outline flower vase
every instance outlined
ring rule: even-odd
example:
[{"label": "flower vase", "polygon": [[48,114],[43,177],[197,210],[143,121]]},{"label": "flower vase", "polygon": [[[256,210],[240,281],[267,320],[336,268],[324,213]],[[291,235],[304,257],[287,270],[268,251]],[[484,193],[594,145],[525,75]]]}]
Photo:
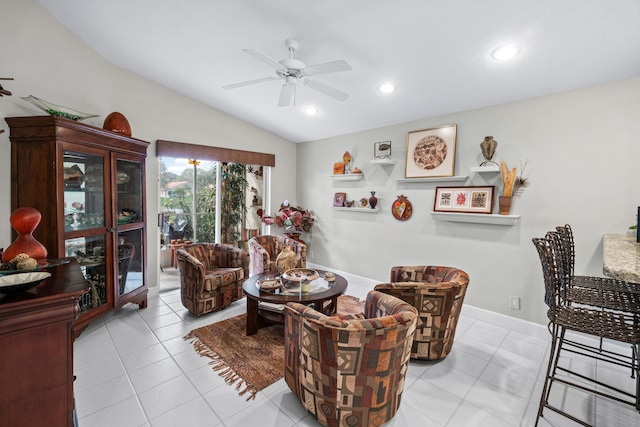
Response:
[{"label": "flower vase", "polygon": [[511,208],[512,200],[512,196],[499,196],[499,211],[501,215],[509,215]]},{"label": "flower vase", "polygon": [[378,200],[375,196],[375,191],[371,191],[371,196],[369,199],[369,205],[371,209],[375,209],[375,208],[377,204]]},{"label": "flower vase", "polygon": [[12,226],[18,234],[16,240],[2,253],[2,261],[5,262],[11,261],[14,257],[21,253],[25,253],[35,259],[45,259],[48,252],[44,245],[35,239],[32,234],[39,224],[41,220],[41,213],[36,209],[29,207],[22,207],[13,211],[10,217],[10,222]]},{"label": "flower vase", "polygon": [[284,235],[289,238],[296,241],[301,243],[306,244],[306,242],[305,241],[301,239],[300,234],[299,232],[285,232]]}]

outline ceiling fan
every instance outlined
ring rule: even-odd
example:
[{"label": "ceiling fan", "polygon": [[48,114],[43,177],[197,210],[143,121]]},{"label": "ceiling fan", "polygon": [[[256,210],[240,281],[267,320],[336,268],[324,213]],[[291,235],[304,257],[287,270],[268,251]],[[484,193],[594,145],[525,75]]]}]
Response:
[{"label": "ceiling fan", "polygon": [[340,60],[314,65],[308,66],[301,61],[293,57],[295,52],[299,46],[299,42],[294,39],[290,38],[284,41],[289,53],[289,58],[278,61],[262,52],[252,49],[243,49],[244,52],[265,63],[275,69],[275,76],[267,77],[223,86],[224,89],[233,89],[254,84],[266,82],[281,79],[286,80],[281,88],[278,104],[279,107],[288,106],[293,98],[293,103],[295,106],[295,101],[296,81],[300,81],[305,85],[326,95],[340,101],[346,100],[349,96],[348,94],[325,84],[308,78],[308,77],[318,75],[351,70],[351,67],[346,60]]}]

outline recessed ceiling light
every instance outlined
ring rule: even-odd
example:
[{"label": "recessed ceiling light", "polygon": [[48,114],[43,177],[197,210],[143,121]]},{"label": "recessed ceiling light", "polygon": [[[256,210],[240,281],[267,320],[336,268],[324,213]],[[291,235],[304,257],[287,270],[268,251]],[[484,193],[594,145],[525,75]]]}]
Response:
[{"label": "recessed ceiling light", "polygon": [[496,60],[507,60],[519,54],[520,50],[520,46],[516,44],[510,44],[508,45],[501,46],[493,50],[491,54],[492,58]]},{"label": "recessed ceiling light", "polygon": [[316,107],[310,106],[306,106],[308,107],[304,107],[303,111],[308,115],[313,116],[318,114],[319,112],[319,111]]},{"label": "recessed ceiling light", "polygon": [[379,90],[384,93],[390,93],[394,91],[395,90],[395,86],[391,83],[389,82],[385,82],[387,83],[384,83],[379,86]]}]

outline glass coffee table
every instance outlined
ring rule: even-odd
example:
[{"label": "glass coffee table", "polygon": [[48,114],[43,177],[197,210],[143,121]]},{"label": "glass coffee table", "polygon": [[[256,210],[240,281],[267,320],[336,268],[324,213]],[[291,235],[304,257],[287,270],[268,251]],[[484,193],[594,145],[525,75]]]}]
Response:
[{"label": "glass coffee table", "polygon": [[[337,308],[337,297],[345,292],[348,284],[346,279],[340,275],[322,270],[296,269],[308,272],[317,272],[317,277],[313,274],[308,275],[313,279],[309,281],[309,289],[302,288],[300,279],[292,276],[292,280],[287,280],[286,275],[283,277],[276,271],[267,272],[252,276],[243,283],[243,289],[246,295],[247,307],[247,323],[246,334],[251,335],[256,333],[259,328],[274,324],[284,324],[283,306],[288,302],[296,302],[311,306],[316,310],[328,315],[333,314]],[[333,281],[326,278],[327,273],[334,276]]]}]

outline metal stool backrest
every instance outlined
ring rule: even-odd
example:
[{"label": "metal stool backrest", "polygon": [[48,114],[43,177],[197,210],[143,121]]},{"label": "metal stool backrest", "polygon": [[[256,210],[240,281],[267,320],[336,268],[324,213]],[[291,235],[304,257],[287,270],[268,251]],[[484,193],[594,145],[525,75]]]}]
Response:
[{"label": "metal stool backrest", "polygon": [[549,233],[543,238],[533,238],[532,240],[538,252],[542,267],[545,286],[545,304],[551,308],[555,306],[564,304],[566,293],[566,283],[564,270],[559,249],[560,244],[555,233]]}]

